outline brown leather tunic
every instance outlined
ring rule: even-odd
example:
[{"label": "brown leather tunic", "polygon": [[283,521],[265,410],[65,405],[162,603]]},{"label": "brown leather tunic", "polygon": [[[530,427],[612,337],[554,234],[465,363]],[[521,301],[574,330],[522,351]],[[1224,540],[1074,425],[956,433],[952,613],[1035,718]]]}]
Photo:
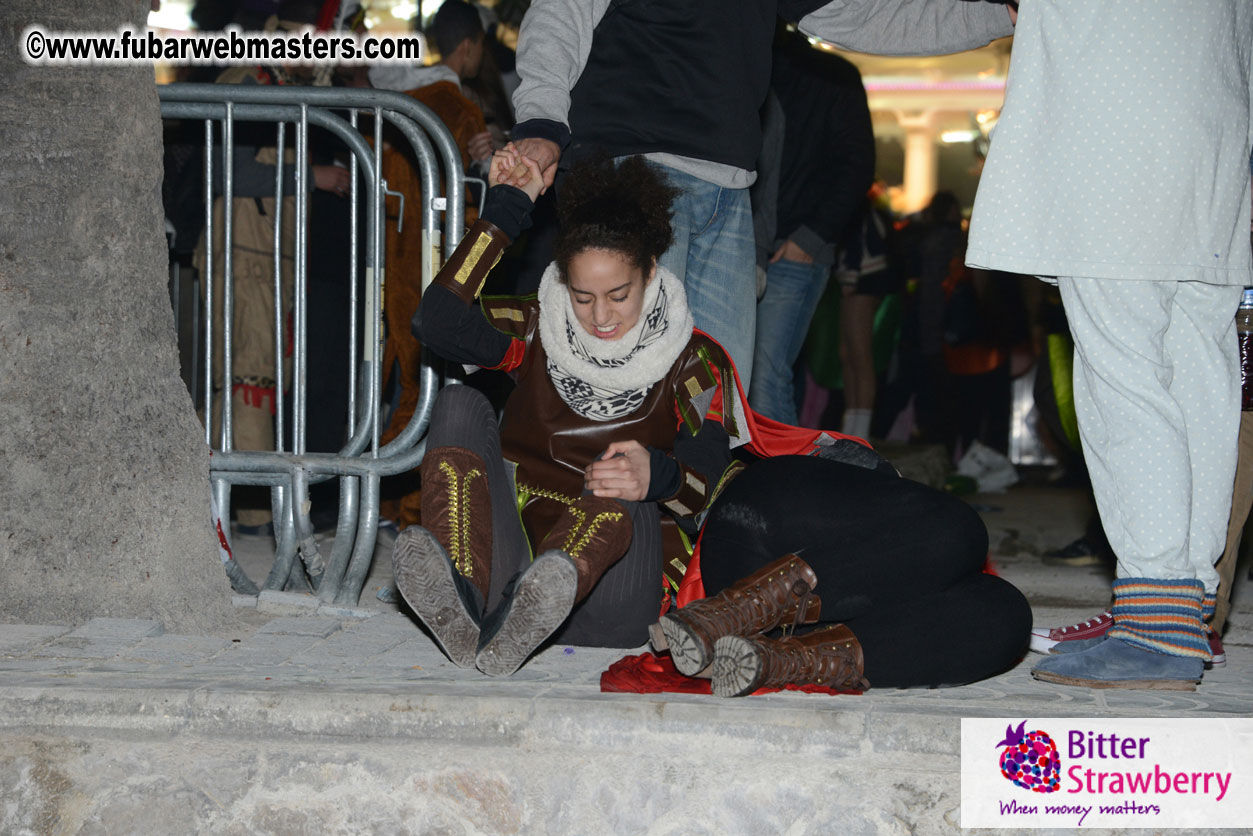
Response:
[{"label": "brown leather tunic", "polygon": [[650,388],[641,407],[619,420],[600,422],[585,418],[565,405],[547,373],[547,359],[538,328],[538,303],[533,299],[484,300],[485,313],[494,324],[526,341],[526,354],[516,373],[517,387],[506,403],[502,425],[501,440],[503,457],[517,466],[516,480],[523,523],[533,546],[550,530],[566,505],[583,493],[584,471],[613,441],[631,440],[671,453],[680,425],[678,405],[691,399],[679,397],[680,388],[695,378],[703,391],[713,383],[702,355],[722,357],[722,350],[708,338],[694,333],[668,373]]}]

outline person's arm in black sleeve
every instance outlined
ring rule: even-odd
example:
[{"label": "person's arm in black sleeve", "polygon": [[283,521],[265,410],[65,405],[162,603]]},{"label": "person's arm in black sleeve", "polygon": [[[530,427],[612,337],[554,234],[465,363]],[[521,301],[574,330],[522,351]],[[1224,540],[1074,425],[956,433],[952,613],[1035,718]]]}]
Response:
[{"label": "person's arm in black sleeve", "polygon": [[854,66],[836,56],[824,56],[827,67],[838,67],[843,71],[830,73],[828,82],[815,85],[811,94],[829,96],[824,122],[825,136],[823,162],[816,165],[815,181],[821,183],[823,197],[811,218],[788,237],[812,256],[826,243],[838,241],[842,231],[857,215],[874,177],[875,155],[873,128],[865,90],[860,75]]},{"label": "person's arm in black sleeve", "polygon": [[[256,159],[261,149],[257,146],[236,144],[233,150],[232,194],[233,198],[255,198],[274,197],[277,165],[260,162]],[[225,194],[225,181],[223,159],[223,148],[215,148],[214,171],[214,196]],[[293,195],[296,190],[296,167],[294,163],[284,165],[282,189],[283,196]],[[312,166],[307,169],[306,188],[313,189]]]},{"label": "person's arm in black sleeve", "polygon": [[531,200],[525,192],[512,186],[498,185],[489,189],[481,214],[423,295],[412,324],[413,332],[423,344],[448,360],[490,368],[498,367],[506,358],[516,338],[492,327],[474,303],[486,277],[503,251],[530,223]]},{"label": "person's arm in black sleeve", "polygon": [[679,516],[692,516],[705,509],[714,491],[732,460],[729,438],[721,422],[708,417],[694,436],[686,424],[681,427],[676,439],[672,455],[650,447],[650,482],[645,501],[658,501]]}]

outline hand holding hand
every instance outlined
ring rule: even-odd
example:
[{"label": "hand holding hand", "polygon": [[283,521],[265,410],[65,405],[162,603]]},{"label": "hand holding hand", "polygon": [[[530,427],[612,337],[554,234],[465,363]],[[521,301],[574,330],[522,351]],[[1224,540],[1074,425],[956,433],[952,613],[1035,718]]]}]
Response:
[{"label": "hand holding hand", "polygon": [[612,443],[601,456],[585,470],[585,488],[592,491],[595,496],[622,499],[632,501],[642,501],[647,494],[650,480],[650,453],[639,442],[632,440]]},{"label": "hand holding hand", "polygon": [[[514,144],[510,143],[493,155],[488,174],[489,186],[504,185],[512,185],[524,191],[534,202],[543,191],[543,179],[537,165],[534,161],[520,155]],[[518,177],[518,170],[525,172],[525,177]]]},{"label": "hand holding hand", "polygon": [[[526,138],[512,144],[520,155],[535,162],[542,179],[542,187],[539,193],[543,194],[553,183],[561,150],[557,144],[549,140],[534,138]],[[513,184],[522,187],[526,178],[530,176],[529,172],[525,171],[520,167],[515,167],[514,175],[522,182]]]}]

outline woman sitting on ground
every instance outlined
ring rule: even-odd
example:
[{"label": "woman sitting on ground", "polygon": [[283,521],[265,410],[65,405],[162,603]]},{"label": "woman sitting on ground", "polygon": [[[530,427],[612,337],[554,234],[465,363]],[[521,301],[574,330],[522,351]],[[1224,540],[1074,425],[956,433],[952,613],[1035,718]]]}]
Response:
[{"label": "woman sitting on ground", "polygon": [[[505,370],[517,379],[500,424],[483,396],[466,386],[447,386],[436,400],[422,468],[422,526],[402,531],[393,555],[396,586],[454,663],[497,675],[513,673],[548,637],[569,645],[627,647],[642,645],[661,608],[663,564],[685,555],[664,554],[659,519],[663,509],[694,535],[705,517],[703,569],[690,571],[681,598],[699,596],[700,576],[712,598],[670,613],[653,633],[686,672],[704,671],[724,649],[716,692],[743,693],[779,678],[848,687],[956,684],[992,675],[1014,663],[1025,646],[1031,618],[1025,600],[1010,584],[981,572],[988,540],[980,519],[963,503],[898,476],[859,441],[772,424],[749,412],[729,360],[717,343],[692,327],[682,287],[657,261],[670,244],[669,205],[675,194],[653,167],[639,158],[576,167],[563,187],[555,262],[545,274],[537,298],[489,298],[479,311],[472,303],[500,252],[524,229],[542,178],[532,164],[508,148],[495,157],[483,213],[425,295],[413,325],[424,345],[451,361]],[[820,596],[823,619],[846,623],[804,636],[775,641],[759,635],[781,625],[818,621]],[[760,455],[796,453],[743,465],[731,451],[742,446]],[[529,179],[508,173],[525,164]]]}]

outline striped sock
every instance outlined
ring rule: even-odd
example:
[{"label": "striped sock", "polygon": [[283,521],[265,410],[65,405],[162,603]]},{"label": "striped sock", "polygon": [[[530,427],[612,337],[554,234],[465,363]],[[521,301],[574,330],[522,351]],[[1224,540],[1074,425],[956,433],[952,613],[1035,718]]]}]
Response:
[{"label": "striped sock", "polygon": [[1121,639],[1137,647],[1164,654],[1210,660],[1208,643],[1202,628],[1201,610],[1204,591],[1202,582],[1194,579],[1167,580],[1146,578],[1123,578],[1113,582],[1114,603],[1111,609],[1114,622],[1108,633],[1108,637]]},{"label": "striped sock", "polygon": [[1208,624],[1213,618],[1216,612],[1216,592],[1205,592],[1202,601],[1202,606],[1201,613],[1202,621],[1206,623],[1208,630]]}]

